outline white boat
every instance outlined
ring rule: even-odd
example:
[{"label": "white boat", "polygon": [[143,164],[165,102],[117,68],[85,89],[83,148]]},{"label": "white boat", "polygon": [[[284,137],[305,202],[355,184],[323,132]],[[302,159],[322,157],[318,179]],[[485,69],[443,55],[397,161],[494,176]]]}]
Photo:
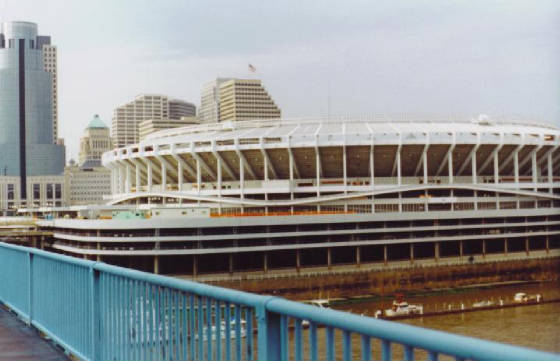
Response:
[{"label": "white boat", "polygon": [[401,300],[394,300],[393,303],[392,308],[385,310],[385,316],[389,317],[402,316],[418,314],[423,314],[423,306],[419,305],[409,304],[408,302]]},{"label": "white boat", "polygon": [[[317,307],[322,309],[326,309],[330,308],[330,301],[327,299],[316,299],[312,300],[306,301],[301,302],[303,303]],[[302,326],[304,327],[308,327],[309,325],[309,321],[307,320],[302,320]]]},{"label": "white boat", "polygon": [[325,309],[330,308],[330,301],[327,299],[316,299],[312,300],[303,302],[306,303],[310,305]]},{"label": "white boat", "polygon": [[482,301],[476,302],[472,304],[473,309],[474,308],[489,307],[494,305],[494,302],[490,300],[484,300]]},{"label": "white boat", "polygon": [[541,302],[542,301],[542,297],[540,294],[528,295],[526,293],[520,292],[521,293],[516,293],[514,297],[514,302],[519,303],[537,302]]}]

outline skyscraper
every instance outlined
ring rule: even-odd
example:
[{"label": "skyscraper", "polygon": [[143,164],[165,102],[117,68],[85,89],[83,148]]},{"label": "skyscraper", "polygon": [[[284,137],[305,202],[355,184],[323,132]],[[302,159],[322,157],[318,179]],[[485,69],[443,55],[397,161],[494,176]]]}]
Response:
[{"label": "skyscraper", "polygon": [[52,107],[53,129],[53,142],[57,144],[58,138],[58,90],[57,67],[57,47],[51,44],[51,36],[37,36],[37,49],[42,50],[42,54],[44,69],[51,74],[52,80]]},{"label": "skyscraper", "polygon": [[201,94],[201,106],[199,110],[199,118],[202,123],[212,123],[229,120],[236,121],[243,120],[280,118],[281,114],[280,110],[262,84],[260,80],[256,79],[217,78],[217,79],[204,85]]},{"label": "skyscraper", "polygon": [[214,123],[218,122],[220,118],[219,109],[219,88],[220,84],[224,82],[233,79],[231,78],[218,78],[214,80],[205,84],[202,88],[201,95],[201,104],[199,110],[198,118],[199,118],[201,123]]},{"label": "skyscraper", "polygon": [[269,119],[280,118],[281,114],[280,110],[262,84],[260,80],[256,79],[230,79],[220,84],[219,89],[219,107],[220,121],[228,121],[226,120],[238,121],[256,119]]},{"label": "skyscraper", "polygon": [[[43,41],[37,35],[37,25],[29,22],[2,22],[0,33],[0,168],[2,176],[11,176],[18,180],[19,197],[23,200],[28,197],[28,177],[59,175],[64,171],[65,147],[54,143],[53,136],[53,82],[51,74],[45,70],[43,59],[43,50],[37,46]],[[36,184],[39,188],[43,187],[37,179],[37,184],[33,183],[33,193]],[[15,184],[10,183],[12,189],[16,189]],[[41,196],[41,190],[36,193]]]},{"label": "skyscraper", "polygon": [[192,117],[196,116],[196,106],[192,103],[181,100],[175,99],[169,99],[169,119],[174,120],[178,120],[184,117]]},{"label": "skyscraper", "polygon": [[192,104],[181,100],[169,99],[167,96],[154,94],[144,94],[138,96],[132,101],[116,108],[112,120],[112,132],[113,142],[116,147],[121,147],[139,142],[139,123],[144,120],[151,119],[155,120],[168,119],[174,119],[178,120],[183,116],[193,116],[196,112],[196,107]]}]

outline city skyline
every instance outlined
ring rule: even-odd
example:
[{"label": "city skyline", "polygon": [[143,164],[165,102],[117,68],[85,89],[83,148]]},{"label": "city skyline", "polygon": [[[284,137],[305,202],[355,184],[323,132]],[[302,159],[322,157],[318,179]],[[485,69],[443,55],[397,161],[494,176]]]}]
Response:
[{"label": "city skyline", "polygon": [[[43,32],[54,36],[58,49],[60,136],[66,139],[68,159],[77,159],[79,134],[96,112],[108,123],[114,108],[140,93],[159,93],[199,104],[202,85],[218,77],[255,77],[262,79],[286,117],[374,113],[445,114],[508,116],[517,115],[558,125],[560,88],[558,64],[560,48],[556,40],[560,29],[560,5],[549,0],[533,4],[518,2],[491,4],[476,2],[450,4],[442,2],[416,4],[380,2],[374,6],[365,2],[354,2],[352,7],[342,5],[324,6],[318,3],[294,4],[273,4],[245,3],[243,7],[218,1],[208,6],[200,4],[164,4],[134,3],[135,17],[124,16],[131,10],[132,2],[116,4],[105,2],[78,4],[0,1],[1,21],[24,20],[39,23]],[[256,74],[248,71],[249,62],[257,68]],[[190,13],[189,22],[178,20]],[[102,27],[89,19],[99,19]]]}]

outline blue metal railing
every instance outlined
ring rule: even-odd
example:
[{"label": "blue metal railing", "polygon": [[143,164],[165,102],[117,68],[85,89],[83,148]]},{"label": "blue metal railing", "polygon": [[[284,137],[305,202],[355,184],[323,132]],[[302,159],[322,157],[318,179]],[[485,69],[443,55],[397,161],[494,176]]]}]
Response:
[{"label": "blue metal railing", "polygon": [[10,307],[25,320],[46,334],[76,356],[86,360],[360,360],[426,359],[435,360],[449,357],[460,360],[560,360],[559,355],[430,330],[306,305],[271,296],[263,296],[155,275],[100,263],[73,258],[30,248],[0,243],[0,301]]}]

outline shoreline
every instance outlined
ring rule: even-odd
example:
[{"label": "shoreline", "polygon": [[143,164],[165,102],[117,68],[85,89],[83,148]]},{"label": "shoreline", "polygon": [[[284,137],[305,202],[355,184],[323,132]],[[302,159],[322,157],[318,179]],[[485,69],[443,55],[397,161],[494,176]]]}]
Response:
[{"label": "shoreline", "polygon": [[427,312],[420,314],[402,315],[390,317],[385,316],[377,317],[380,319],[392,321],[415,318],[430,317],[452,314],[467,313],[480,311],[493,310],[508,308],[541,305],[539,304],[560,303],[560,298],[555,298],[555,299],[539,301],[540,302],[535,301],[515,303],[506,303],[502,304],[480,307],[466,307],[462,309],[453,309],[437,311],[433,311]]},{"label": "shoreline", "polygon": [[[510,286],[546,283],[552,283],[556,282],[551,280],[549,281],[545,280],[541,281],[537,280],[530,280],[526,281],[515,281],[493,282],[454,287],[420,290],[397,290],[393,293],[400,293],[404,294],[408,297],[421,297],[434,296],[446,294],[457,294],[479,289],[487,289],[497,287],[497,288]],[[344,305],[367,302],[378,301],[386,301],[394,299],[394,294],[387,295],[375,294],[365,294],[355,296],[335,298],[330,299],[330,305]],[[299,302],[310,301],[308,300],[296,300]]]}]

